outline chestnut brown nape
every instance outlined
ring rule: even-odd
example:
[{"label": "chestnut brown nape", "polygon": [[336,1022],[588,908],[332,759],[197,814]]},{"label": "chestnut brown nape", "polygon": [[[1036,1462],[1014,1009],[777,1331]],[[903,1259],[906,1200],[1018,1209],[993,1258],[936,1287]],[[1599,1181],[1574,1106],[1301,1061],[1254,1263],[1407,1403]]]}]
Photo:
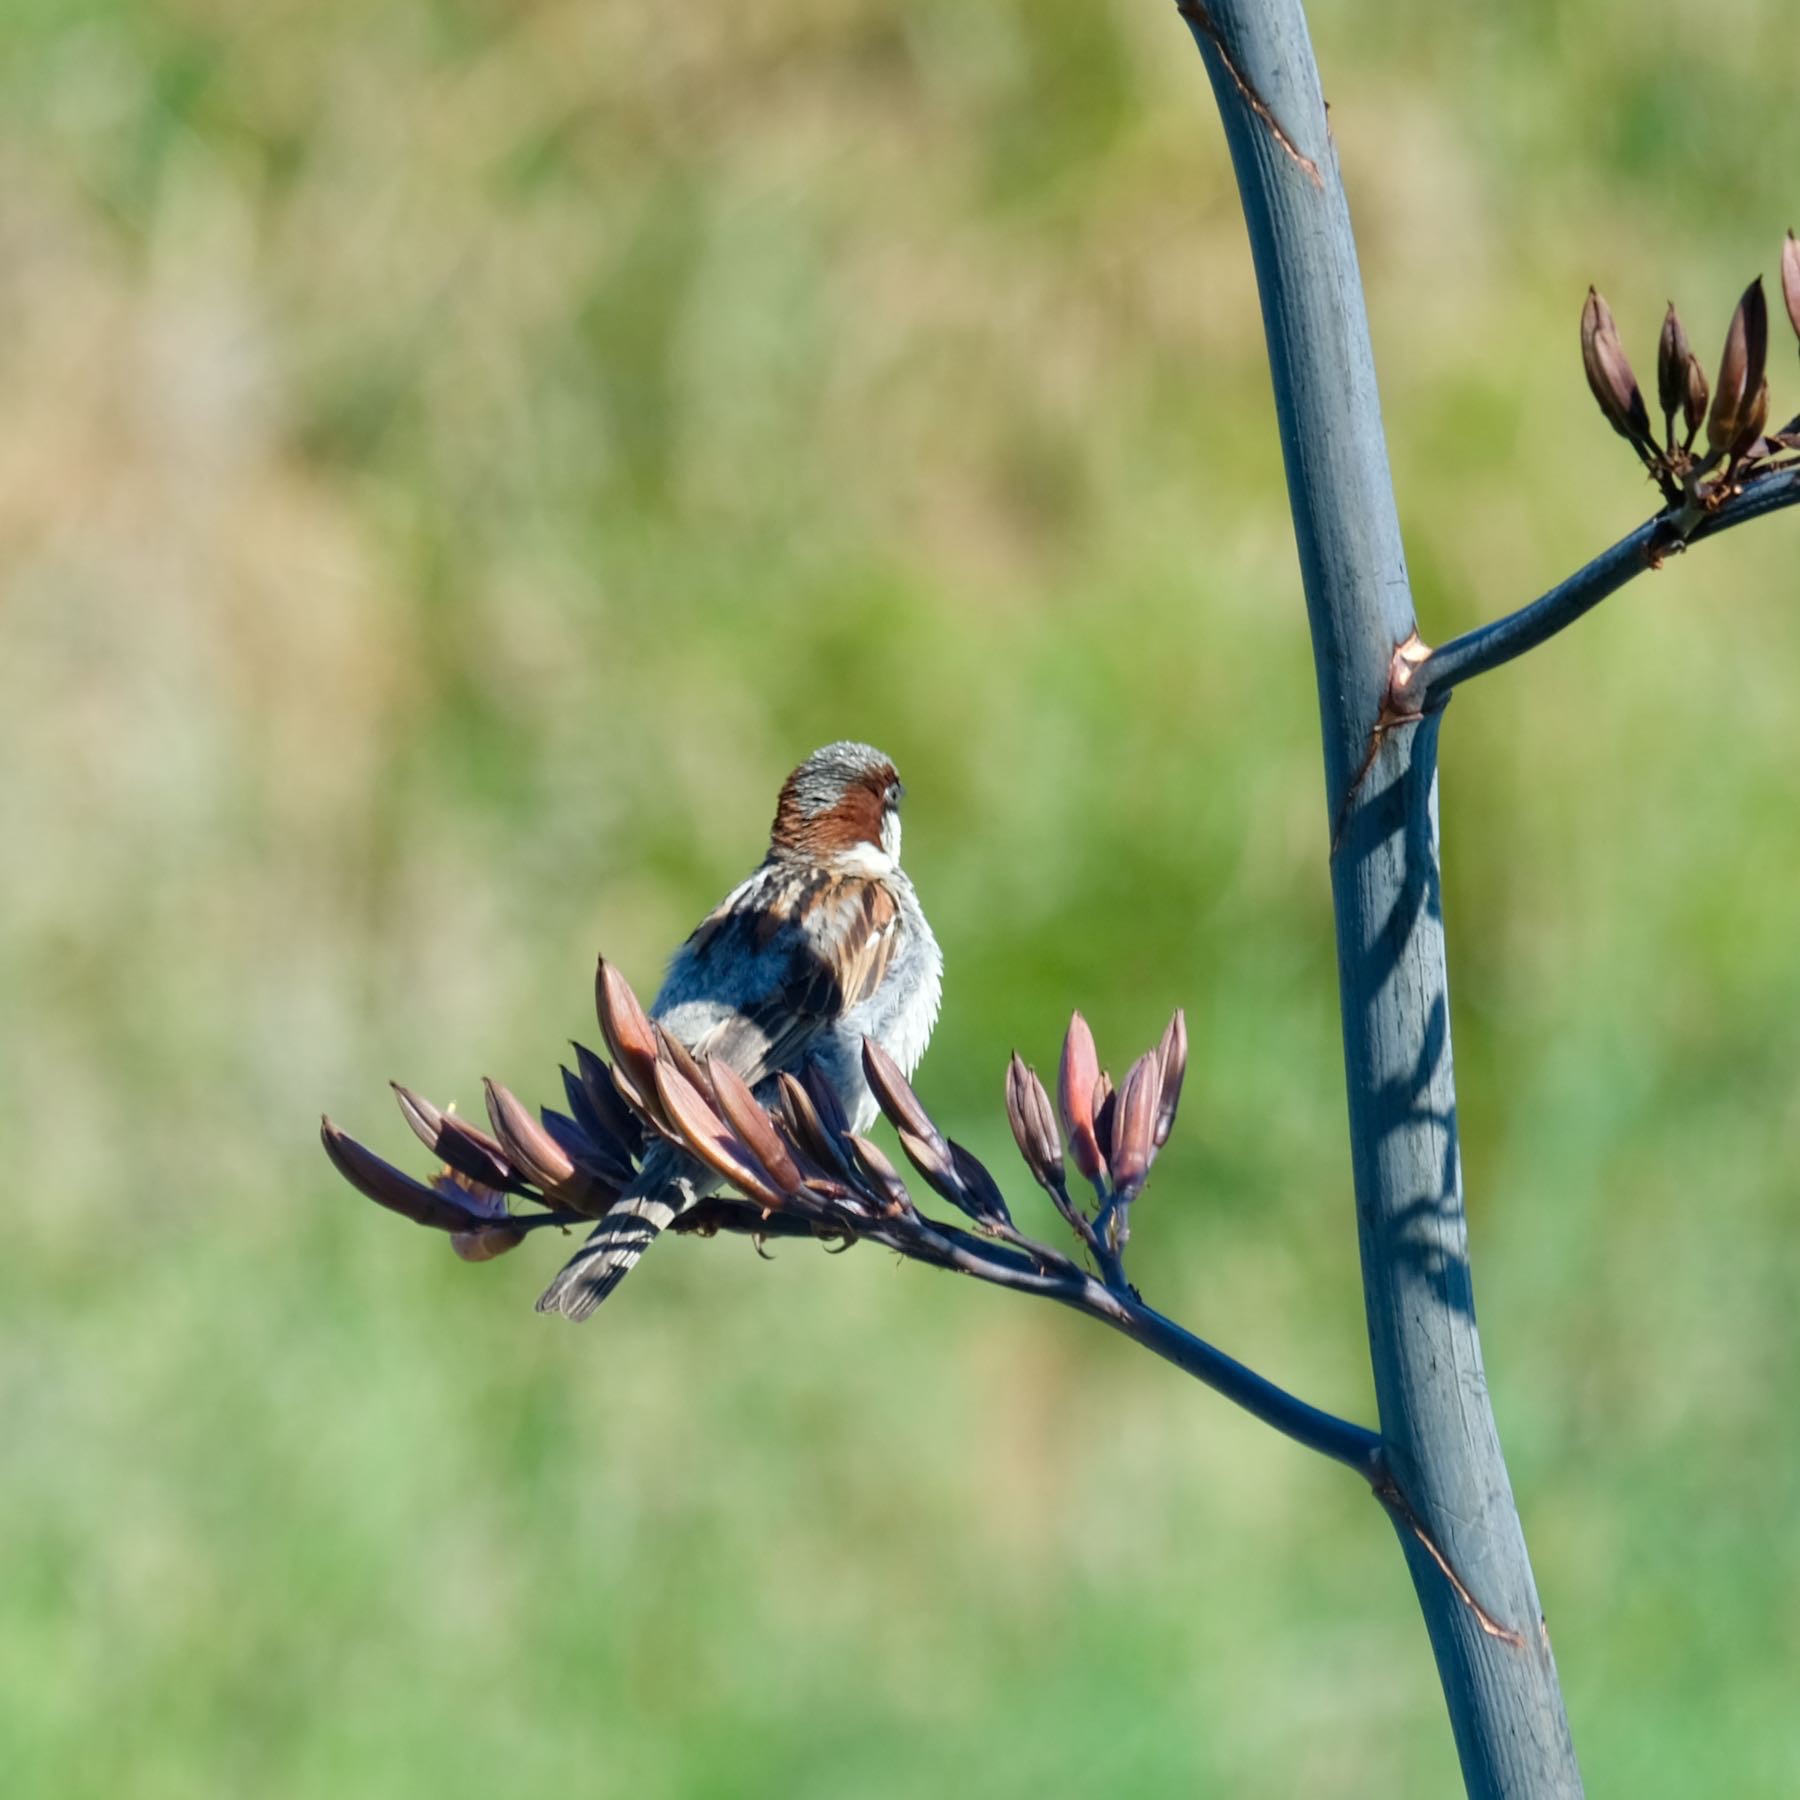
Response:
[{"label": "chestnut brown nape", "polygon": [[771,835],[773,849],[825,856],[864,844],[881,846],[883,812],[896,801],[901,784],[891,759],[870,745],[843,740],[814,752],[791,773],[782,787]]}]

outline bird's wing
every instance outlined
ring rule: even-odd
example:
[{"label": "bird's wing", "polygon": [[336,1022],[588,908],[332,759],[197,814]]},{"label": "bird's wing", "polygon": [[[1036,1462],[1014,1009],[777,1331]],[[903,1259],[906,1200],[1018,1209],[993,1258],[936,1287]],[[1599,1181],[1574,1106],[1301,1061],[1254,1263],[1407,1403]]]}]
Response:
[{"label": "bird's wing", "polygon": [[[901,934],[901,909],[893,892],[879,879],[765,865],[703,922],[676,957],[652,1013],[701,1060],[721,1056],[754,1088],[777,1071],[797,1071],[823,1033],[878,989],[893,959]],[[540,1298],[538,1308],[584,1319],[626,1275],[652,1240],[717,1180],[670,1145],[652,1147],[639,1174]]]},{"label": "bird's wing", "polygon": [[701,1061],[720,1056],[753,1088],[777,1071],[798,1069],[821,1034],[880,988],[900,941],[900,907],[891,889],[876,877],[817,873],[798,879],[748,882],[698,928],[678,959],[656,1011]]}]

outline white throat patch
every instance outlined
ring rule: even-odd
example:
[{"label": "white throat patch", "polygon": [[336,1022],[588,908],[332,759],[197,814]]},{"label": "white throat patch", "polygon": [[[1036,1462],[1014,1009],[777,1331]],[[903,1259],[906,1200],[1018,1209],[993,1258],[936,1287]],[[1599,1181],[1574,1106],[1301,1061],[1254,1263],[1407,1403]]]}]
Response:
[{"label": "white throat patch", "polygon": [[[896,857],[885,848],[863,843],[832,856],[831,867],[837,872],[876,879],[884,879],[894,874],[898,866]],[[894,827],[895,847],[897,852],[898,825]],[[883,835],[885,840],[889,833],[884,825]]]}]

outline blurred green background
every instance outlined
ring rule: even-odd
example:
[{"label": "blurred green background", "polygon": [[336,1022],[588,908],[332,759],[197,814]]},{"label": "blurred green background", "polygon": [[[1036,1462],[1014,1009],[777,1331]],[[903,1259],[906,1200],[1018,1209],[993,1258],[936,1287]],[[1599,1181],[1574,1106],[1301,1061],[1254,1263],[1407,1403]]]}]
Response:
[{"label": "blurred green background", "polygon": [[[1322,1405],[1371,1415],[1347,1173],[1315,702],[1248,255],[1204,72],[1171,8],[1144,0],[766,0],[762,6],[14,0],[0,29],[1,1134],[9,1174],[0,1287],[0,1784],[13,1796],[347,1795],[1449,1794],[1458,1778],[1426,1643],[1392,1534],[1361,1488],[1085,1322],[883,1258],[688,1242],[662,1247],[586,1330],[532,1316],[554,1243],[481,1269],[351,1196],[317,1150],[319,1110],[418,1168],[384,1080],[478,1108],[483,1072],[547,1099],[603,946],[648,991],[672,943],[758,855],[778,780],[815,743],[849,733],[888,748],[909,780],[908,860],[948,953],[948,1004],[919,1085],[950,1126],[1012,1170],[998,1094],[1011,1046],[1044,1066],[1078,1003],[1117,1070],[1185,1004],[1196,1045],[1183,1126],[1140,1213],[1135,1272],[1151,1300]],[[1796,1170],[1800,1170],[1800,529],[1791,516],[1704,547],[1457,702],[1444,733],[1447,900],[1475,1270],[1495,1398],[1592,1792],[1651,1797],[1800,1791],[1800,1459]],[[1643,371],[1671,294],[1710,366],[1736,294],[1800,218],[1791,0],[1487,6],[1329,0],[1313,22],[1356,216],[1418,607],[1434,640],[1527,599],[1647,515],[1650,491],[1584,391],[1575,324],[1590,279],[1608,294]],[[1772,362],[1783,417],[1800,392],[1785,326]]]}]

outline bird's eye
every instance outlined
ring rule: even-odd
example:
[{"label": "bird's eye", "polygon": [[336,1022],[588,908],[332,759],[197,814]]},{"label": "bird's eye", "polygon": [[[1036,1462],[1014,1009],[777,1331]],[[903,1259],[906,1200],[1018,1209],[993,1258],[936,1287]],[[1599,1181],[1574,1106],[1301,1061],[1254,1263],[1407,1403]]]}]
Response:
[{"label": "bird's eye", "polygon": [[884,795],[884,803],[887,809],[895,811],[899,810],[906,791],[903,784],[896,779],[889,784]]}]

